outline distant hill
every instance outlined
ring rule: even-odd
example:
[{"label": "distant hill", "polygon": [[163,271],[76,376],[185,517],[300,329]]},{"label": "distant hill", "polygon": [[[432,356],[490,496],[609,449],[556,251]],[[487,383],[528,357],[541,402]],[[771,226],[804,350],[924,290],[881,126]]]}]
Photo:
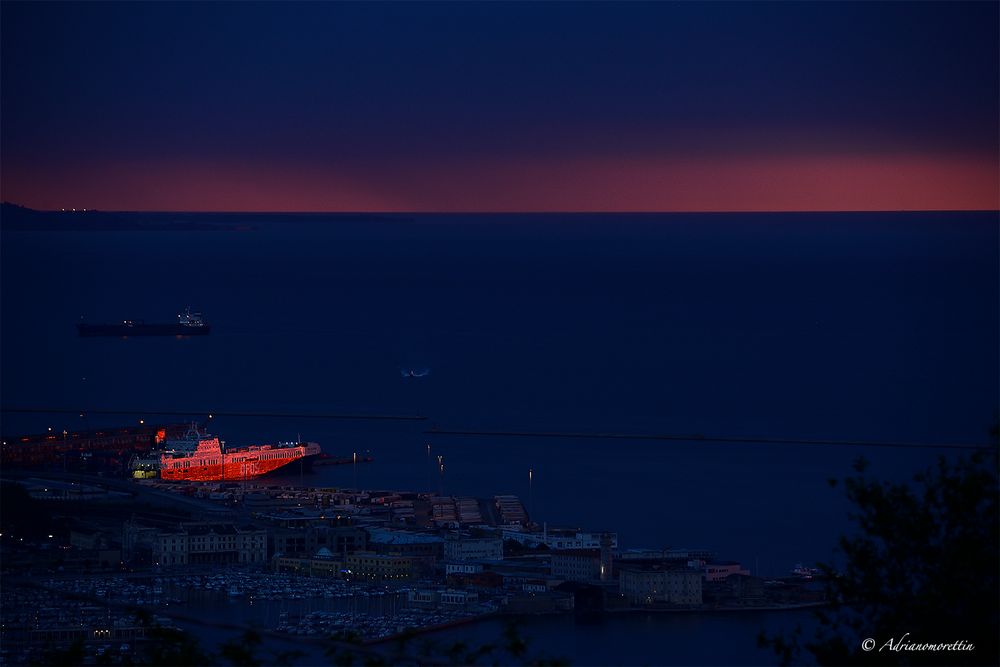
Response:
[{"label": "distant hill", "polygon": [[34,209],[31,209],[18,204],[13,203],[4,201],[0,205],[5,213],[7,212],[20,211],[34,211]]},{"label": "distant hill", "polygon": [[8,228],[24,222],[28,222],[39,219],[40,212],[20,205],[8,202],[3,202],[0,205],[0,223],[4,228]]}]

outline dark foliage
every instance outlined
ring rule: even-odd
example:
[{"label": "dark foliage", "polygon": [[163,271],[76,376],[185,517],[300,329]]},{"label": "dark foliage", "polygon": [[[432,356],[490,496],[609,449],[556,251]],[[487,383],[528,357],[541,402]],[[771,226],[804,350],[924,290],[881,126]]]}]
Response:
[{"label": "dark foliage", "polygon": [[170,667],[192,667],[212,665],[216,664],[214,656],[203,650],[198,640],[189,634],[177,629],[158,626],[153,626],[147,635],[152,641],[148,656],[148,664],[155,666]]},{"label": "dark foliage", "polygon": [[[335,637],[341,644],[331,647],[327,652],[332,664],[341,667],[379,667],[387,665],[525,665],[557,667],[570,664],[562,659],[529,654],[529,641],[522,636],[520,625],[511,620],[505,626],[502,635],[494,642],[488,642],[477,646],[458,641],[446,644],[439,643],[410,630],[397,638],[388,654],[361,653],[342,643],[361,644],[360,639],[352,633],[341,633]],[[415,639],[418,645],[413,646]]]},{"label": "dark foliage", "polygon": [[248,630],[239,639],[230,641],[223,644],[220,650],[221,656],[231,665],[235,667],[258,667],[261,663],[255,655],[261,641],[260,635],[256,631]]},{"label": "dark foliage", "polygon": [[[868,477],[864,459],[855,463],[856,474],[843,483],[854,509],[850,516],[859,531],[841,538],[839,546],[845,565],[840,573],[828,565],[830,606],[819,612],[820,628],[810,641],[798,634],[761,639],[787,664],[804,659],[804,649],[821,665],[907,664],[912,665],[1000,665],[998,649],[1000,589],[998,585],[998,498],[997,453],[995,448],[950,462],[942,457],[934,467],[916,476],[910,484],[882,482]],[[897,644],[950,644],[962,640],[975,646],[974,651],[891,650]],[[861,644],[871,637],[868,651]]]},{"label": "dark foliage", "polygon": [[74,667],[82,664],[85,656],[85,645],[83,639],[78,639],[65,649],[53,649],[46,652],[40,664],[62,667]]}]

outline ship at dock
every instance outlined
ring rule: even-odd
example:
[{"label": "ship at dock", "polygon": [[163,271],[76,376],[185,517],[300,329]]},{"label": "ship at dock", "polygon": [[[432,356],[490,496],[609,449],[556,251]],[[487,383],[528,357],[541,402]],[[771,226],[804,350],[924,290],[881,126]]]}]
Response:
[{"label": "ship at dock", "polygon": [[167,480],[190,481],[238,481],[256,478],[275,471],[295,462],[310,463],[323,452],[319,444],[311,442],[284,442],[271,445],[254,445],[237,448],[227,448],[219,438],[200,431],[193,426],[182,439],[167,441],[162,449],[152,451],[148,455],[134,459],[132,463],[132,476],[138,479],[158,476]]},{"label": "ship at dock", "polygon": [[188,307],[184,312],[177,316],[177,323],[146,323],[140,320],[124,320],[120,323],[108,324],[92,324],[81,322],[77,324],[78,333],[82,337],[89,337],[110,336],[114,337],[143,336],[186,336],[205,335],[209,334],[211,328],[200,312],[192,312]]}]

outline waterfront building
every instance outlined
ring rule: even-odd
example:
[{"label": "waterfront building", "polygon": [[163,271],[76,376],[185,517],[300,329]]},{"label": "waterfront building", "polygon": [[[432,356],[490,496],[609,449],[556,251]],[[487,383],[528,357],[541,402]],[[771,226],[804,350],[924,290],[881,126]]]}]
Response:
[{"label": "waterfront building", "polygon": [[449,562],[445,564],[445,576],[474,574],[476,573],[483,572],[484,568],[483,563],[463,562]]},{"label": "waterfront building", "polygon": [[152,563],[152,555],[154,542],[158,539],[160,529],[154,526],[146,525],[133,521],[124,521],[122,529],[122,557],[125,562],[142,565],[148,565]]},{"label": "waterfront building", "polygon": [[479,603],[479,594],[474,591],[449,589],[413,589],[408,592],[407,601],[410,606],[422,608],[465,608]]},{"label": "waterfront building", "polygon": [[71,530],[68,544],[64,535],[49,535],[48,540],[28,537],[27,541],[22,538],[5,540],[0,558],[4,571],[27,575],[33,572],[52,571],[88,571],[95,568],[118,570],[122,564],[122,552],[121,545],[109,539],[109,533],[82,533]]},{"label": "waterfront building", "polygon": [[528,516],[522,504],[517,496],[511,495],[498,495],[494,497],[494,506],[502,525],[522,526],[527,524]]},{"label": "waterfront building", "polygon": [[739,573],[729,575],[723,579],[706,580],[703,585],[703,595],[705,603],[721,606],[753,606],[765,604],[765,589],[763,579]]},{"label": "waterfront building", "polygon": [[[447,583],[451,586],[461,587],[465,588],[498,590],[503,588],[504,584],[504,577],[499,573],[483,569],[477,572],[454,572],[447,575]],[[477,567],[473,564],[458,564],[465,566]]]},{"label": "waterfront building", "polygon": [[40,646],[69,645],[75,642],[112,642],[133,641],[147,638],[149,627],[133,622],[117,621],[113,627],[100,627],[69,622],[51,627],[22,629],[14,627],[10,639],[11,643]]},{"label": "waterfront building", "polygon": [[672,549],[630,549],[618,551],[616,555],[618,560],[676,561],[681,562],[689,562],[695,560],[705,562],[713,561],[716,553],[703,549],[674,548]]},{"label": "waterfront building", "polygon": [[428,608],[436,606],[438,598],[438,592],[433,589],[411,589],[407,595],[407,601],[410,606]]},{"label": "waterfront building", "polygon": [[439,527],[452,527],[457,528],[459,525],[457,509],[452,498],[448,497],[434,497],[430,499],[431,520],[432,525]]},{"label": "waterfront building", "polygon": [[601,536],[599,555],[600,559],[600,568],[599,577],[602,582],[607,582],[613,580],[613,551],[615,544],[610,533],[604,532]]},{"label": "waterfront building", "polygon": [[393,523],[405,524],[414,522],[415,518],[415,500],[397,500],[389,504],[390,514]]},{"label": "waterfront building", "polygon": [[538,587],[534,587],[518,593],[511,593],[503,600],[503,608],[507,613],[520,614],[563,613],[574,611],[574,594],[561,591],[548,591]]},{"label": "waterfront building", "polygon": [[509,559],[500,561],[482,561],[475,563],[446,563],[445,568],[449,584],[455,586],[466,586],[478,588],[489,588],[513,591],[533,590],[542,591],[550,589],[563,582],[550,576],[550,568],[547,556],[535,558]]},{"label": "waterfront building", "polygon": [[384,495],[373,495],[370,503],[376,514],[382,514],[394,524],[413,524],[415,520],[419,496],[414,493],[386,492],[376,492]]},{"label": "waterfront building", "polygon": [[479,599],[478,593],[474,591],[448,589],[440,592],[440,602],[443,607],[466,607],[478,603]]},{"label": "waterfront building", "polygon": [[501,577],[501,586],[504,590],[511,591],[542,592],[553,589],[563,582],[552,578],[543,573],[537,573],[529,570],[505,569],[503,570],[493,571]]},{"label": "waterfront building", "polygon": [[62,552],[61,558],[66,565],[106,568],[118,568],[122,563],[122,545],[113,539],[111,534],[107,531],[88,526],[70,530],[69,537],[69,549]]},{"label": "waterfront building", "polygon": [[474,498],[468,497],[461,497],[455,499],[456,510],[458,523],[462,525],[471,525],[482,524],[483,520],[478,501]]},{"label": "waterfront building", "polygon": [[468,497],[440,497],[436,496],[429,499],[430,505],[431,521],[435,526],[453,527],[484,524],[479,502],[474,498]]},{"label": "waterfront building", "polygon": [[528,548],[537,548],[543,545],[552,550],[565,550],[598,549],[602,548],[602,536],[609,536],[611,549],[617,548],[618,538],[616,533],[596,532],[588,532],[571,529],[546,529],[541,532],[526,532],[514,530],[502,530],[503,540],[513,540]]},{"label": "waterfront building", "polygon": [[619,563],[618,569],[620,591],[630,603],[640,605],[651,605],[659,603],[688,606],[700,605],[702,601],[702,573],[698,570],[657,563],[643,563],[625,564]]},{"label": "waterfront building", "polygon": [[367,528],[368,538],[368,549],[376,553],[405,556],[421,559],[432,565],[444,557],[444,540],[439,536],[413,532],[380,528]]},{"label": "waterfront building", "polygon": [[724,581],[731,575],[740,575],[749,576],[750,572],[739,563],[734,561],[724,561],[720,562],[710,562],[705,564],[703,570],[706,581]]},{"label": "waterfront building", "polygon": [[100,530],[86,529],[71,529],[69,535],[69,543],[71,547],[75,547],[83,549],[97,549],[108,548],[111,541],[108,534],[104,531]]},{"label": "waterfront building", "polygon": [[551,573],[554,578],[563,579],[567,581],[586,582],[602,579],[602,568],[601,551],[597,549],[576,549],[574,550],[562,550],[553,552],[551,556]]},{"label": "waterfront building", "polygon": [[[548,584],[543,580],[527,580],[529,581],[520,582],[519,586],[519,590],[531,593],[543,593],[548,591]],[[513,581],[517,582],[519,578],[517,577],[510,577]],[[518,589],[516,584],[513,588]]]},{"label": "waterfront building", "polygon": [[449,561],[460,561],[503,560],[503,546],[502,539],[496,536],[478,537],[473,537],[466,535],[452,534],[447,536],[444,542],[444,558]]},{"label": "waterfront building", "polygon": [[406,580],[414,578],[417,571],[413,558],[399,555],[381,554],[369,551],[349,554],[344,561],[347,578],[354,580],[378,581],[387,580]]},{"label": "waterfront building", "polygon": [[[609,607],[608,602],[610,593],[617,593],[617,585],[608,586],[603,582],[596,582],[586,583],[574,581],[566,581],[554,588],[555,591],[572,595],[574,611],[580,614],[590,614],[601,613]],[[611,599],[617,600],[622,599],[617,595],[612,595]]]},{"label": "waterfront building", "polygon": [[278,555],[272,559],[272,565],[275,571],[305,575],[336,578],[341,578],[345,572],[343,560],[339,560],[330,550],[324,547],[320,549],[313,556],[306,558]]},{"label": "waterfront building", "polygon": [[362,527],[347,526],[311,525],[300,529],[288,528],[277,528],[269,530],[269,554],[276,555],[305,557],[316,553],[319,549],[326,548],[337,554],[367,549],[367,533]]},{"label": "waterfront building", "polygon": [[222,523],[191,522],[179,524],[175,529],[158,530],[153,540],[153,560],[155,565],[168,567],[207,564],[266,564],[267,534],[265,530]]}]

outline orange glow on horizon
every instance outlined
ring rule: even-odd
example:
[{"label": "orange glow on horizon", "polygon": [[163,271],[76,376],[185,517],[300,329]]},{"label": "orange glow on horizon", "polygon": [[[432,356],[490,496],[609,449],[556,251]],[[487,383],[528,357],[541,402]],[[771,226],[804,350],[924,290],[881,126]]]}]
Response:
[{"label": "orange glow on horizon", "polygon": [[395,162],[390,166],[335,167],[249,163],[172,162],[147,165],[120,163],[88,164],[77,169],[5,168],[3,174],[4,199],[34,208],[59,210],[68,204],[108,211],[293,212],[483,212],[690,211],[997,210],[1000,206],[997,158],[980,156],[860,155],[811,155],[680,157],[626,157],[469,159],[421,164]]}]

